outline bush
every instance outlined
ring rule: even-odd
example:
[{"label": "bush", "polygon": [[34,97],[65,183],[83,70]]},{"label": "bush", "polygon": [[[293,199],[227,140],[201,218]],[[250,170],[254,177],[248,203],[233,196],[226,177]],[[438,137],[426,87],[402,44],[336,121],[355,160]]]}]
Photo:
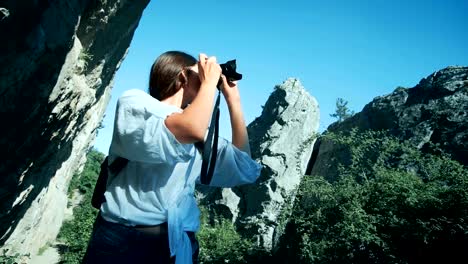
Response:
[{"label": "bush", "polygon": [[60,263],[80,263],[86,251],[88,243],[92,230],[95,218],[96,218],[98,211],[91,206],[91,199],[95,184],[100,171],[100,165],[104,159],[104,154],[92,149],[88,154],[86,163],[83,170],[79,175],[75,175],[73,178],[69,188],[69,195],[71,196],[74,190],[78,190],[83,197],[79,205],[73,209],[73,219],[64,223],[61,228],[58,239],[63,244],[59,246],[59,248],[61,259]]},{"label": "bush", "polygon": [[197,235],[200,245],[200,263],[204,264],[213,263],[248,263],[248,261],[254,253],[255,249],[253,242],[242,238],[235,228],[232,222],[227,219],[217,218],[213,226],[208,224],[208,212],[204,207],[200,207],[202,213],[201,220],[201,228]]},{"label": "bush", "polygon": [[30,261],[30,254],[26,254],[22,255],[23,254],[17,253],[12,255],[7,252],[10,250],[3,248],[1,253],[0,254],[0,263],[5,264],[12,264],[25,263],[26,260]]},{"label": "bush", "polygon": [[468,170],[445,154],[441,153],[437,146],[432,146],[432,153],[423,153],[404,142],[380,132],[367,131],[360,133],[354,129],[349,135],[331,134],[325,136],[325,140],[331,140],[345,148],[350,157],[350,162],[339,164],[338,174],[333,182],[318,176],[306,176],[300,188],[291,221],[287,228],[290,237],[286,240],[289,258],[295,263],[416,263],[440,261],[445,263],[450,259],[465,258],[468,238]]}]

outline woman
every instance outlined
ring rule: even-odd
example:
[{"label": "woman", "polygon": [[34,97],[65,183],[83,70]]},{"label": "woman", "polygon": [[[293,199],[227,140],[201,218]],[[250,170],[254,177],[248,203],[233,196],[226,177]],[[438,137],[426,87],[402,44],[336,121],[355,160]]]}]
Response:
[{"label": "woman", "polygon": [[102,205],[88,247],[84,263],[197,263],[198,253],[198,244],[194,234],[199,228],[199,212],[194,195],[195,183],[199,181],[202,160],[201,155],[193,143],[204,140],[210,120],[217,84],[221,76],[222,80],[221,91],[227,103],[230,115],[232,131],[232,144],[220,137],[218,145],[217,162],[210,186],[231,187],[242,184],[255,182],[260,173],[261,166],[251,159],[247,133],[241,107],[239,90],[236,83],[229,83],[221,73],[221,69],[215,58],[200,54],[198,62],[194,57],[180,51],[171,51],[163,54],[156,60],[151,69],[149,87],[149,94],[139,90],[129,90],[118,99],[113,137],[109,152],[109,163],[119,157],[130,160],[117,175],[111,175],[105,194],[106,201]]}]

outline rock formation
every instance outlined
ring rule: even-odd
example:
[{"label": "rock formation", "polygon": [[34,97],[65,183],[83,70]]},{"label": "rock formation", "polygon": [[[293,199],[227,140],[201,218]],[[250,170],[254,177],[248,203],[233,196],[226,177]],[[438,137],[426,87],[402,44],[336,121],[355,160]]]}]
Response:
[{"label": "rock formation", "polygon": [[[318,107],[316,101],[307,94],[296,79],[289,79],[282,85],[277,87],[268,100],[260,117],[248,126],[253,157],[263,164],[262,176],[255,184],[229,189],[203,191],[206,196],[202,201],[216,214],[231,219],[247,237],[257,237],[259,245],[267,250],[274,249],[289,215],[288,206],[293,203],[297,188],[307,165],[307,174],[322,175],[329,179],[335,179],[337,160],[347,159],[337,146],[326,141],[313,143],[316,140],[309,140],[318,129]],[[468,123],[468,67],[448,67],[425,78],[413,88],[408,89],[400,87],[390,94],[376,98],[360,112],[342,122],[332,124],[327,130],[334,132],[347,132],[354,128],[360,129],[387,130],[393,135],[411,142],[423,151],[429,142],[439,144],[448,153],[463,164],[467,165]]]},{"label": "rock formation", "polygon": [[22,254],[35,252],[48,241],[53,240],[59,231],[66,206],[68,185],[73,173],[83,164],[85,152],[89,149],[108,102],[113,78],[128,48],[143,11],[150,0],[54,1],[19,1],[7,0],[0,4],[0,30],[4,39],[0,43],[0,113],[4,125],[0,137],[1,154],[0,173],[0,245]]},{"label": "rock formation", "polygon": [[[468,166],[468,67],[449,67],[434,73],[423,79],[415,87],[408,89],[400,87],[390,94],[378,97],[364,107],[362,111],[340,123],[331,124],[327,131],[336,132],[345,132],[355,128],[362,130],[387,130],[393,135],[404,140],[408,140],[416,147],[424,151],[428,143],[440,144],[440,147],[461,163]],[[321,175],[329,179],[333,179],[336,171],[336,163],[330,162],[332,158],[337,159],[343,158],[339,149],[329,142],[321,142],[317,159],[312,168],[311,175]]]},{"label": "rock formation", "polygon": [[250,238],[256,237],[259,245],[268,251],[274,248],[289,215],[301,179],[305,172],[312,150],[319,124],[319,110],[317,101],[305,91],[298,79],[290,78],[281,85],[276,86],[274,91],[268,99],[263,109],[261,116],[257,118],[248,126],[252,155],[263,167],[261,175],[255,184],[246,185],[230,189],[201,190],[206,196],[201,202],[206,204],[217,215],[221,215],[230,219],[237,224],[240,230]]},{"label": "rock formation", "polygon": [[[150,0],[19,1],[7,0],[0,3],[0,31],[5,40],[0,42],[0,116],[4,124],[0,137],[0,176],[0,246],[22,254],[35,252],[47,242],[55,239],[63,219],[67,201],[67,189],[74,172],[83,164],[86,152],[91,145],[109,99],[113,78],[128,48],[143,11]],[[307,93],[298,80],[291,78],[275,88],[265,105],[261,115],[248,126],[251,142],[252,156],[263,165],[261,177],[255,184],[235,188],[204,191],[207,196],[201,201],[209,204],[211,209],[231,219],[245,235],[256,237],[259,245],[268,250],[274,249],[286,223],[300,182],[309,163],[312,173],[333,178],[334,169],[329,157],[339,157],[340,152],[327,142],[320,143],[317,159],[311,158],[319,123],[319,111],[317,101]],[[328,131],[347,131],[353,128],[378,130],[387,129],[394,135],[409,140],[423,150],[429,142],[440,144],[442,148],[463,164],[468,165],[468,67],[448,67],[429,76],[412,89],[399,88],[389,95],[376,98],[359,113],[341,123],[332,124]]]}]

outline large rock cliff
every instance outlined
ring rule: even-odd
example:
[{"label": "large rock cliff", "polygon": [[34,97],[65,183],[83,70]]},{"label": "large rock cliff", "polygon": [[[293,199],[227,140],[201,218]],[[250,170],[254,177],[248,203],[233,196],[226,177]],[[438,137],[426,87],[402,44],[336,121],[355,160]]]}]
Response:
[{"label": "large rock cliff", "polygon": [[[318,126],[318,105],[314,98],[310,97],[296,79],[290,79],[276,88],[269,98],[260,117],[250,124],[248,128],[251,139],[252,156],[262,163],[263,167],[261,177],[255,184],[229,189],[202,191],[206,196],[200,201],[209,207],[213,215],[227,217],[237,224],[238,230],[242,232],[249,238],[256,237],[259,245],[268,251],[277,249],[278,241],[283,233],[284,225],[288,222],[289,207],[294,201],[297,189],[304,174],[321,175],[332,181],[336,178],[338,162],[347,161],[346,152],[328,141],[315,142],[314,134]],[[363,110],[342,122],[331,124],[327,131],[348,133],[352,129],[388,130],[391,134],[404,140],[408,140],[423,151],[429,143],[438,144],[460,162],[467,165],[468,123],[468,67],[449,67],[429,75],[413,88],[398,88],[391,94],[375,98],[372,102],[365,106]]]},{"label": "large rock cliff", "polygon": [[255,184],[246,185],[230,189],[199,190],[206,196],[201,202],[207,205],[212,210],[212,214],[221,215],[232,220],[238,226],[240,231],[250,238],[255,237],[259,246],[267,250],[274,249],[286,223],[298,188],[307,166],[311,154],[318,130],[319,122],[319,108],[316,99],[307,93],[298,79],[290,78],[281,85],[277,85],[265,104],[261,115],[248,126],[252,155],[263,167],[261,175]]},{"label": "large rock cliff", "polygon": [[[4,38],[0,43],[0,116],[4,124],[0,136],[0,246],[22,253],[34,253],[42,246],[55,238],[61,225],[67,203],[67,189],[72,175],[83,163],[85,153],[91,145],[109,99],[113,78],[128,48],[143,11],[150,0],[120,0],[18,1],[8,0],[0,3],[0,32]],[[320,144],[317,160],[312,153],[319,122],[319,111],[317,101],[307,93],[297,79],[288,79],[274,90],[265,105],[261,116],[252,122],[248,128],[251,140],[252,156],[263,165],[261,177],[255,184],[229,189],[208,190],[204,201],[214,210],[232,219],[243,233],[256,237],[259,245],[268,250],[274,249],[286,223],[300,182],[309,164],[313,174],[334,177],[335,166],[330,160],[340,157],[340,151],[326,141]],[[409,139],[423,151],[428,142],[438,143],[457,160],[468,165],[468,127],[468,67],[450,67],[430,75],[412,89],[399,88],[389,95],[376,98],[359,113],[341,123],[332,124],[328,131],[348,131],[353,128],[378,130],[385,129],[403,139]]]},{"label": "large rock cliff", "polygon": [[1,162],[0,167],[0,245],[21,253],[34,253],[47,242],[54,239],[61,225],[67,203],[67,188],[72,175],[83,163],[85,153],[90,147],[108,102],[113,78],[128,48],[143,11],[150,0],[129,1],[125,0],[80,1],[76,0],[64,1],[19,1],[7,0],[0,3],[0,32],[4,39],[0,43],[0,115],[4,125],[0,135]]},{"label": "large rock cliff", "polygon": [[[340,123],[335,123],[329,126],[328,131],[335,132],[347,132],[354,128],[361,130],[387,130],[393,135],[403,140],[408,140],[416,147],[424,151],[428,144],[439,144],[442,149],[463,164],[468,165],[468,67],[457,67],[451,66],[436,72],[423,79],[414,88],[397,88],[393,93],[378,97],[364,107],[362,111]],[[319,153],[311,171],[311,175],[321,175],[332,181],[336,176],[336,161],[346,159],[338,147],[327,141],[320,143]]]}]

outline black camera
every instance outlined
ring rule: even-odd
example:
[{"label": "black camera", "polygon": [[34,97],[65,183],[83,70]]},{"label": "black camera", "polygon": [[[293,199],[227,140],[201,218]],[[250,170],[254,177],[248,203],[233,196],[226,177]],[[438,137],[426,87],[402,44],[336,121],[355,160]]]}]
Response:
[{"label": "black camera", "polygon": [[227,63],[221,64],[220,65],[222,70],[222,74],[225,75],[225,76],[229,82],[237,81],[242,79],[242,74],[237,73],[236,70],[236,59],[225,62]]}]

